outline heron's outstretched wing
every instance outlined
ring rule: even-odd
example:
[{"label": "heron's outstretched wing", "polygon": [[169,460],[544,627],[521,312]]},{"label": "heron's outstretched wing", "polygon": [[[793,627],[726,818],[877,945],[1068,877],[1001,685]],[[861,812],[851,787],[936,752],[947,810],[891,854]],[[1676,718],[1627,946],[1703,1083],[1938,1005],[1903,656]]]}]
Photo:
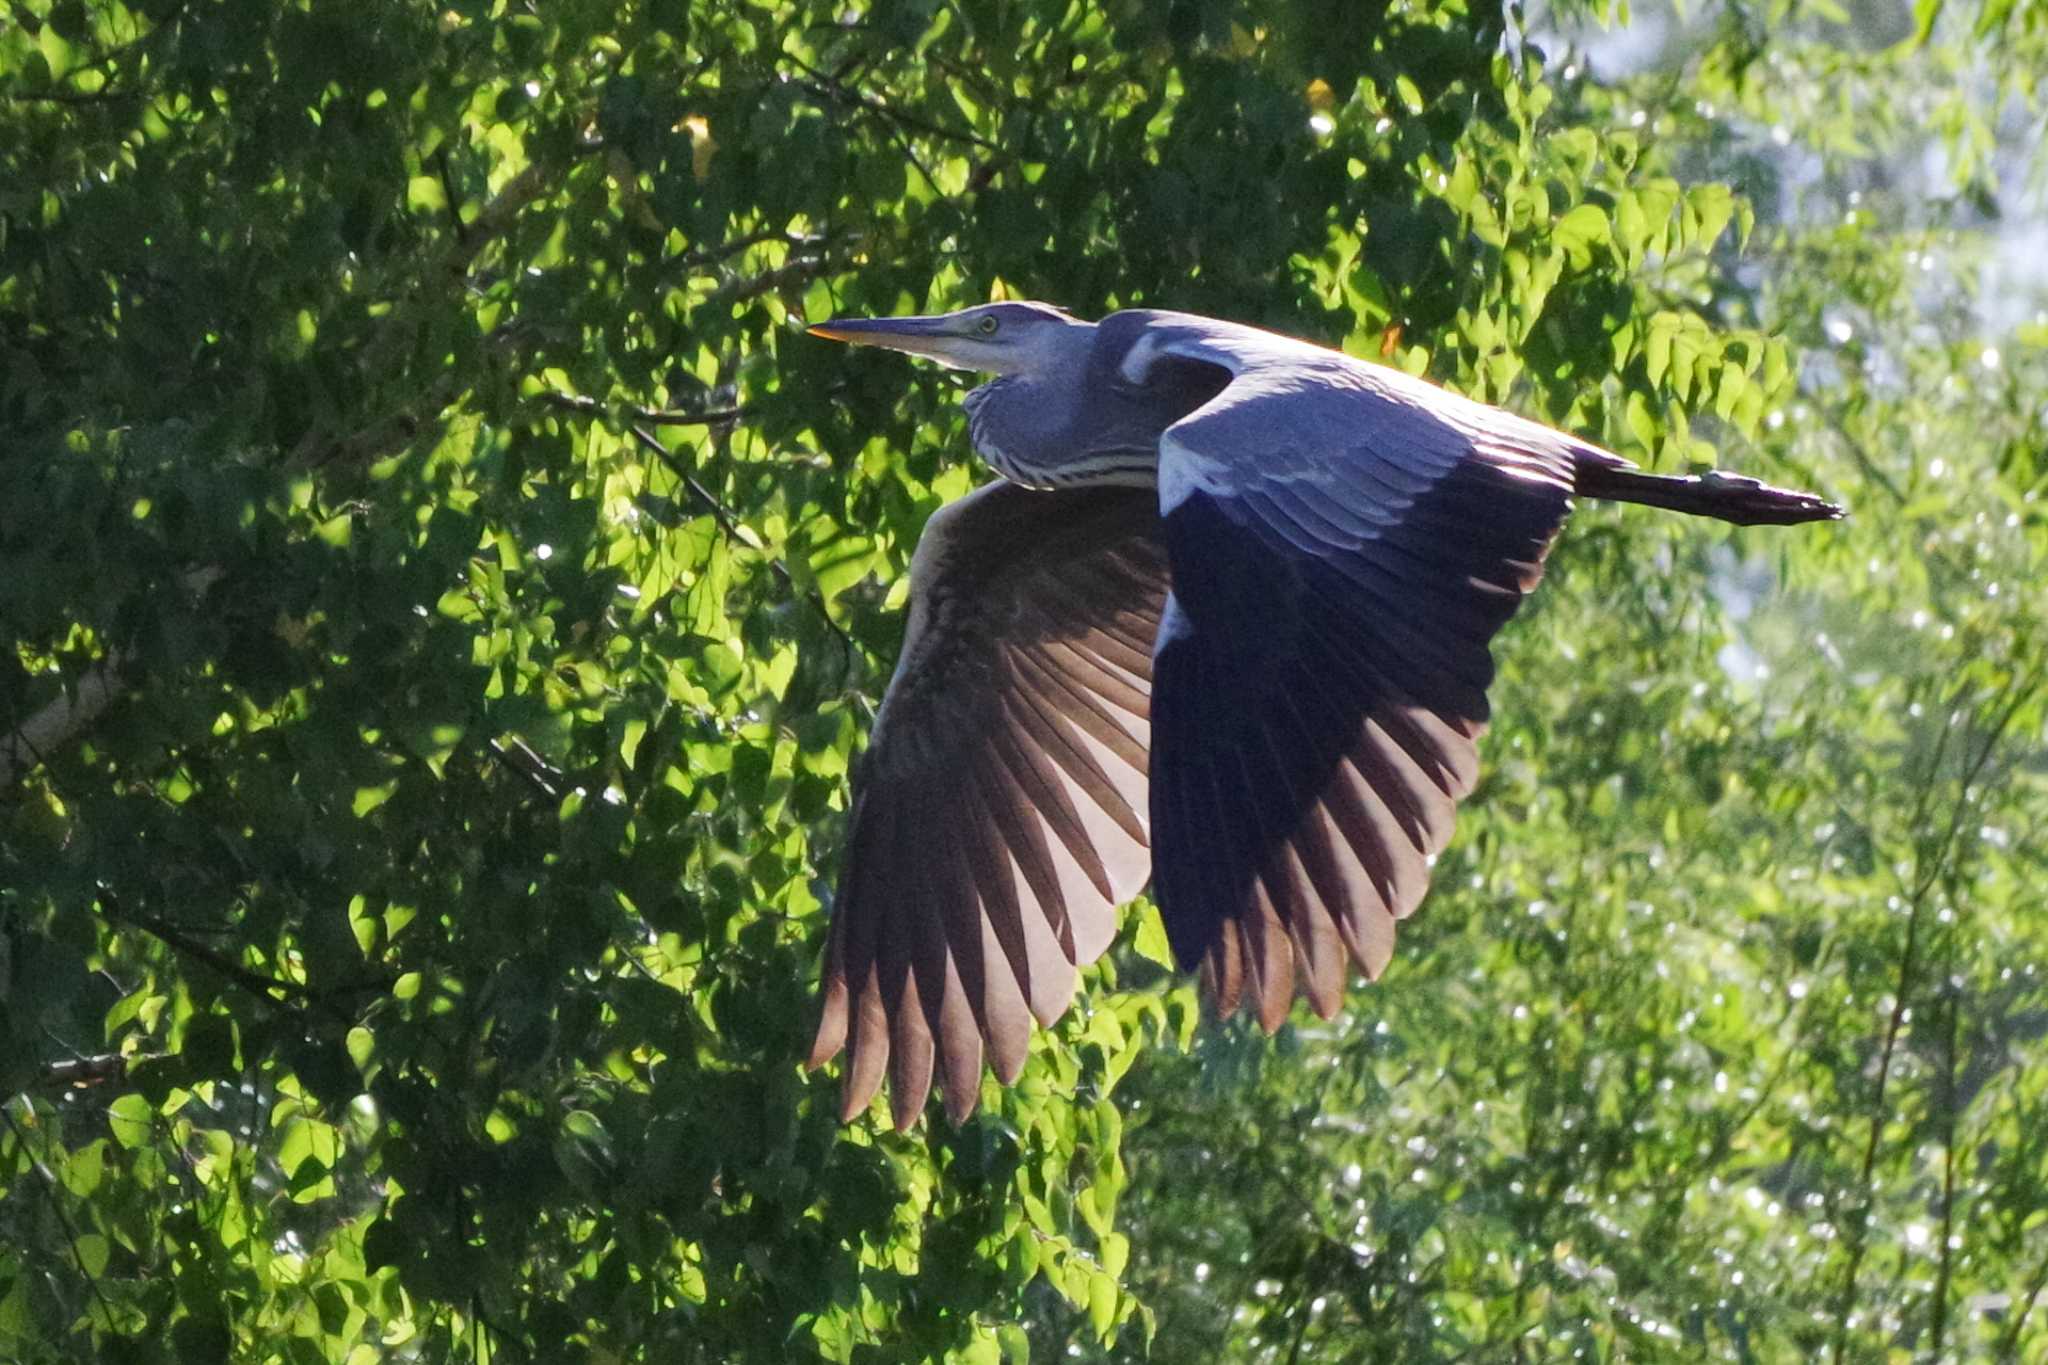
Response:
[{"label": "heron's outstretched wing", "polygon": [[1180,961],[1201,966],[1222,1013],[1249,1004],[1269,1032],[1282,1022],[1298,986],[1322,1016],[1337,1009],[1351,958],[1375,978],[1390,959],[1396,922],[1413,911],[1452,829],[1454,804],[1473,787],[1492,671],[1488,642],[1538,580],[1544,555],[1569,510],[1573,460],[1613,456],[1398,374],[1253,330],[1198,319],[1199,327],[1162,327],[1157,349],[1231,368],[1236,377],[1214,400],[1169,429],[1162,441],[1160,489],[1173,586],[1156,651],[1151,805],[1156,897]]},{"label": "heron's outstretched wing", "polygon": [[895,1126],[905,1128],[922,1112],[935,1072],[956,1122],[975,1107],[985,1051],[1005,1084],[1023,1067],[1033,1017],[1049,1024],[1067,1008],[1079,965],[1099,956],[1114,932],[1116,906],[1141,890],[1150,866],[1145,798],[1152,649],[1166,593],[1166,561],[1155,497],[1148,489],[1098,488],[1048,493],[995,482],[946,507],[930,520],[912,563],[910,618],[900,662],[881,709],[857,786],[823,974],[824,1011],[809,1060],[814,1067],[846,1048],[845,1117],[865,1107],[888,1072]]}]

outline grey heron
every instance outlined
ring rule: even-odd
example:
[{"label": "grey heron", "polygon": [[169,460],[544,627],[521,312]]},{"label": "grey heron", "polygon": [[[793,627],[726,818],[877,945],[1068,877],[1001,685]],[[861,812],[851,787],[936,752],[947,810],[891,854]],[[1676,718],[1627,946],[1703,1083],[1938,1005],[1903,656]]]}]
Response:
[{"label": "grey heron", "polygon": [[1199,971],[1220,1015],[1248,1007],[1271,1033],[1301,992],[1323,1018],[1337,1010],[1352,964],[1375,980],[1391,959],[1396,923],[1415,909],[1477,771],[1475,742],[1488,721],[1489,641],[1531,589],[1575,495],[1635,502],[1746,525],[1826,520],[1842,513],[1821,498],[1718,472],[1683,478],[1650,475],[1602,448],[1398,371],[1261,329],[1184,313],[1132,309],[1090,323],[1046,304],[1009,302],[935,316],[834,320],[809,329],[832,340],[885,347],[995,376],[964,399],[973,446],[1002,477],[936,512],[913,555],[907,635],[857,781],[826,953],[812,1068],[846,1050],[842,1119],[864,1110],[887,1075],[895,1127],[915,1122],[936,1079],[955,1123],[976,1107],[985,1061],[1005,1085],[1023,1068],[1033,1021],[1049,1026],[1068,1007],[1078,971],[1111,941],[1117,907],[1149,882],[1177,961]]}]

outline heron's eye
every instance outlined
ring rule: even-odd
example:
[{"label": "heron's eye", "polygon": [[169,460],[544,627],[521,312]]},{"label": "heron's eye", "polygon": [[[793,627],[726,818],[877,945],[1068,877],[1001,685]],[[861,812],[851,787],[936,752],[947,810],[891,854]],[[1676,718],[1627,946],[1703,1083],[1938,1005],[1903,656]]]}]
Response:
[{"label": "heron's eye", "polygon": [[976,328],[979,333],[985,336],[992,336],[998,331],[1000,324],[998,319],[991,315],[985,315],[977,321]]}]

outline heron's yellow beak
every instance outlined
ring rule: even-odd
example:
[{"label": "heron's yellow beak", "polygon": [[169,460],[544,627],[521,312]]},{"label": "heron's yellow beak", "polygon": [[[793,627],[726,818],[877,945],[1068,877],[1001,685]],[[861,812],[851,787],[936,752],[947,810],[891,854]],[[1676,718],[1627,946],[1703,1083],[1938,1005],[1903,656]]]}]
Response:
[{"label": "heron's yellow beak", "polygon": [[931,359],[955,367],[974,368],[973,356],[962,348],[972,348],[979,339],[966,334],[965,325],[958,314],[930,316],[832,319],[806,327],[809,334],[844,343],[877,346]]}]

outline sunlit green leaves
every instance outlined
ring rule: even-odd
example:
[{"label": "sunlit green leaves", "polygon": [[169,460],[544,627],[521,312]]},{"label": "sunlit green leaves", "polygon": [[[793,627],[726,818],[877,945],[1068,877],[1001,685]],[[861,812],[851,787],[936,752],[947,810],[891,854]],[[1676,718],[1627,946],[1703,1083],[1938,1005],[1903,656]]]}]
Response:
[{"label": "sunlit green leaves", "polygon": [[[768,3],[179,11],[26,0],[0,29],[0,722],[44,727],[0,762],[0,1356],[685,1360],[1138,1358],[1772,1357],[1883,1343],[1945,1341],[2020,1360],[2040,1341],[2040,1313],[1961,1314],[2038,1272],[2044,1085],[2035,1035],[2042,639],[2026,602],[2044,576],[2038,318],[1999,338],[1914,301],[1970,249],[1935,220],[1897,238],[1875,192],[1787,231],[1771,132],[1820,156],[1833,194],[1851,161],[1914,131],[1941,139],[1962,207],[1996,188],[1997,130],[1945,43],[1982,30],[1998,90],[2035,90],[2041,30],[2026,7],[1924,7],[1880,44],[1843,43],[1810,6],[1767,35],[1738,14],[1668,86],[1601,85],[1545,37],[1503,45],[1499,7]],[[1342,343],[1674,468],[1710,460],[1847,498],[1857,519],[1805,537],[1683,529],[1646,515],[1583,512],[1503,648],[1486,780],[1388,979],[1272,1044],[1201,1020],[1148,907],[1009,1090],[960,1130],[839,1128],[831,1074],[803,1076],[813,969],[860,744],[902,632],[903,572],[925,519],[974,484],[952,379],[802,337],[801,320],[976,302],[998,286],[1093,312],[1130,303],[1199,308]]]}]

